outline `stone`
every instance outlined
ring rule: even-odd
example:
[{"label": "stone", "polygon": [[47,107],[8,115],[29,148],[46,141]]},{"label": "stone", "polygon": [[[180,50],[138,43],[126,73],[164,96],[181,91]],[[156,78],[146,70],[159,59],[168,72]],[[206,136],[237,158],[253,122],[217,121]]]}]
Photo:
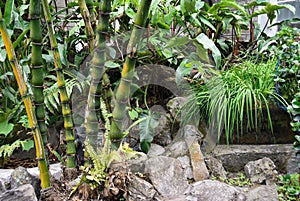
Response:
[{"label": "stone", "polygon": [[191,163],[192,168],[193,172],[193,177],[195,181],[199,181],[204,180],[209,178],[209,173],[204,160],[204,157],[200,149],[200,146],[197,141],[193,141],[195,142],[190,146],[189,150]]},{"label": "stone", "polygon": [[145,162],[146,162],[148,158],[147,155],[141,152],[139,152],[135,158],[131,159],[130,158],[127,162],[128,166],[128,168],[132,173],[144,173],[145,169]]},{"label": "stone", "polygon": [[0,193],[6,191],[8,188],[10,184],[10,179],[11,175],[14,170],[10,169],[0,169]]},{"label": "stone", "polygon": [[278,201],[278,194],[276,189],[276,185],[268,186],[270,185],[263,185],[250,189],[250,191],[246,194],[247,200],[248,201]]},{"label": "stone", "polygon": [[166,153],[165,151],[164,155],[167,156],[175,158],[182,156],[188,155],[189,151],[185,141],[184,140],[180,140],[180,141],[175,142],[166,147]]},{"label": "stone", "polygon": [[276,167],[272,160],[266,157],[263,158],[255,161],[250,161],[249,163],[245,165],[244,172],[245,170],[245,175],[250,179],[252,183],[265,184],[270,184],[275,182],[278,175],[278,173],[276,169]]},{"label": "stone", "polygon": [[179,161],[173,158],[165,156],[159,156],[157,157],[151,158],[146,161],[145,166],[145,173],[149,174],[149,177],[153,186],[163,197],[167,197],[179,195],[181,194],[187,189],[188,185],[187,181],[185,179],[184,175],[184,171]]},{"label": "stone", "polygon": [[176,123],[179,123],[181,118],[181,115],[177,115],[179,114],[178,111],[180,111],[180,110],[184,105],[186,103],[187,99],[183,97],[176,97],[170,100],[169,101],[166,106],[167,106],[167,108],[173,118],[177,118],[175,119]]},{"label": "stone", "polygon": [[227,179],[227,174],[223,166],[221,161],[217,159],[210,156],[211,157],[209,157],[205,160],[206,164],[211,176],[212,176],[220,178]]},{"label": "stone", "polygon": [[186,179],[193,179],[193,171],[191,166],[191,162],[189,156],[180,156],[182,157],[178,157],[177,160],[179,160],[184,170],[184,175]]},{"label": "stone", "polygon": [[22,185],[17,188],[12,189],[1,194],[0,195],[0,201],[37,201],[37,199],[34,188],[33,187],[31,184],[24,184],[26,185]]},{"label": "stone", "polygon": [[249,161],[254,161],[266,157],[270,158],[274,162],[276,166],[278,171],[285,173],[287,169],[287,162],[292,156],[295,151],[293,149],[292,144],[279,144],[277,145],[221,145],[217,145],[212,154],[215,158],[221,161],[225,169],[229,172],[238,172],[243,171],[244,167]]},{"label": "stone", "polygon": [[202,140],[204,136],[203,135],[194,125],[186,125],[186,126],[180,129],[177,134],[174,138],[174,141],[186,140],[185,141],[188,147],[189,147],[195,142],[193,141],[198,141]]},{"label": "stone", "polygon": [[29,173],[26,168],[22,167],[17,167],[12,173],[10,179],[10,185],[12,189],[17,188],[21,186],[26,184],[30,184],[34,187],[36,195],[39,196],[41,187],[40,186],[40,181],[39,179],[34,177],[30,174]]},{"label": "stone", "polygon": [[[57,163],[55,164],[51,164],[49,169],[51,176],[55,178],[55,179],[59,181],[59,179],[60,181],[63,175],[63,172],[61,163]],[[40,177],[40,173],[38,167],[33,167],[35,168],[28,168],[27,170],[30,174],[36,178],[39,178]]]},{"label": "stone", "polygon": [[148,182],[142,179],[135,175],[131,175],[128,189],[129,193],[129,201],[143,201],[152,200],[156,193],[156,191],[152,185]]},{"label": "stone", "polygon": [[205,181],[200,181],[192,184],[188,194],[192,196],[193,197],[195,197],[200,201],[244,201],[245,196],[236,189],[233,187],[229,185],[222,182],[209,180],[203,180]]},{"label": "stone", "polygon": [[165,149],[161,146],[157,144],[152,143],[149,151],[147,154],[149,157],[153,157],[161,155],[165,152]]},{"label": "stone", "polygon": [[297,158],[296,152],[297,151],[295,151],[288,160],[287,162],[286,171],[287,174],[292,174],[296,173],[300,174],[300,162],[299,155]]},{"label": "stone", "polygon": [[153,139],[153,143],[163,146],[166,146],[172,142],[171,131],[171,126],[172,124],[165,113],[160,113],[159,123],[157,127],[154,130]]}]

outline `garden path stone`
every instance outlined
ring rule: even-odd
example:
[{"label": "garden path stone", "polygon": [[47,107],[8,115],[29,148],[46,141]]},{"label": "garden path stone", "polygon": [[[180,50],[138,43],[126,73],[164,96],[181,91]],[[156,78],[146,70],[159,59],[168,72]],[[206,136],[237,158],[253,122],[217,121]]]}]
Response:
[{"label": "garden path stone", "polygon": [[263,183],[270,184],[271,184],[275,182],[278,175],[278,173],[276,169],[276,167],[272,160],[266,157],[263,158],[255,161],[250,161],[250,162],[246,164],[244,168],[245,174],[250,179],[252,183],[265,184]]},{"label": "garden path stone", "polygon": [[0,201],[37,201],[37,199],[34,188],[33,187],[31,184],[24,184],[26,185],[19,186],[19,187],[5,192],[1,194],[0,195]]},{"label": "garden path stone", "polygon": [[164,156],[157,156],[159,157],[151,158],[146,161],[145,168],[145,172],[149,174],[149,179],[150,177],[151,182],[157,191],[164,197],[174,196],[182,194],[187,188],[188,184],[184,176],[184,171],[179,161],[173,158]]}]

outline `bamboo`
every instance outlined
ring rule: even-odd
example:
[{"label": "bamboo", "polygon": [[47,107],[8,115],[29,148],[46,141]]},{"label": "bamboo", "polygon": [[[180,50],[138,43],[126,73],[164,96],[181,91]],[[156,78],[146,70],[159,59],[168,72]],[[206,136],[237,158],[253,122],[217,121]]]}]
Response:
[{"label": "bamboo", "polygon": [[94,1],[92,0],[86,0],[86,6],[87,6],[91,19],[90,17],[91,21],[90,19],[91,22],[91,25],[94,31],[96,30],[96,16],[94,10]]},{"label": "bamboo", "polygon": [[41,51],[42,41],[42,35],[40,23],[41,4],[41,0],[30,0],[30,6],[29,10],[30,18],[30,33],[32,46],[31,63],[31,76],[32,74],[31,83],[33,88],[34,102],[36,109],[36,115],[39,127],[42,137],[44,145],[48,144],[47,143],[47,137],[46,133],[47,131],[47,127],[45,123],[45,111],[44,104],[43,85],[44,79],[43,70],[42,49]]},{"label": "bamboo", "polygon": [[35,113],[35,108],[33,105],[29,95],[28,94],[28,90],[25,82],[14,51],[13,45],[11,41],[5,26],[1,10],[0,11],[0,30],[5,47],[7,52],[8,58],[11,64],[17,83],[19,87],[20,93],[23,99],[31,130],[32,129],[36,152],[36,156],[38,161],[38,165],[40,172],[41,187],[46,188],[50,187],[50,179],[45,153],[43,142],[40,131],[38,126],[37,119]]},{"label": "bamboo", "polygon": [[76,151],[74,140],[73,128],[73,124],[71,110],[69,103],[69,98],[67,94],[65,81],[64,77],[62,64],[55,35],[54,36],[54,31],[51,14],[50,12],[49,5],[47,0],[42,0],[42,3],[44,14],[47,24],[51,46],[53,50],[54,62],[56,70],[57,79],[57,83],[59,88],[60,97],[60,101],[62,106],[62,113],[64,121],[64,126],[67,144],[67,148],[66,150],[67,154],[66,165],[68,168],[72,168],[76,167],[75,157]]},{"label": "bamboo", "polygon": [[129,97],[130,90],[130,86],[133,78],[136,60],[138,46],[140,41],[142,37],[142,30],[145,25],[151,3],[151,0],[141,0],[136,16],[134,23],[135,25],[132,32],[127,48],[127,55],[123,67],[121,77],[121,81],[116,93],[114,109],[112,115],[112,121],[110,133],[110,138],[112,142],[112,148],[117,149],[120,145],[123,136],[122,131],[122,122],[124,117],[126,113],[125,109],[127,101]]},{"label": "bamboo", "polygon": [[105,72],[105,68],[104,64],[106,59],[106,38],[108,34],[109,24],[109,17],[111,9],[111,0],[101,0],[99,22],[97,26],[97,32],[96,30],[97,40],[96,48],[93,52],[92,64],[91,77],[91,82],[90,89],[88,97],[88,104],[86,112],[86,117],[85,121],[86,127],[86,135],[87,133],[86,142],[89,144],[95,149],[97,147],[98,131],[98,119],[97,112],[99,115],[100,107],[101,86],[101,81],[102,77]]}]

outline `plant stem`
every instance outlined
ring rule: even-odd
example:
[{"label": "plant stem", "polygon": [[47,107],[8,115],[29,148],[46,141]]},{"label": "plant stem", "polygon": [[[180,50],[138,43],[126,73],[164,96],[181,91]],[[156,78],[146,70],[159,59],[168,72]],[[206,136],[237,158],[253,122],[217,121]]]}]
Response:
[{"label": "plant stem", "polygon": [[145,25],[151,3],[151,0],[141,0],[136,16],[134,23],[135,25],[132,32],[127,48],[127,55],[123,67],[122,71],[120,84],[117,90],[115,103],[112,115],[113,117],[110,134],[110,138],[112,142],[112,149],[116,149],[119,147],[123,137],[122,130],[123,130],[122,125],[123,118],[125,117],[126,111],[125,107],[129,96],[131,83],[134,75],[134,72],[138,47],[140,41],[142,37],[142,29]]},{"label": "plant stem", "polygon": [[49,5],[47,0],[42,0],[43,10],[44,10],[44,14],[47,24],[49,35],[50,43],[53,50],[54,63],[55,65],[57,78],[57,82],[59,89],[60,96],[60,100],[62,107],[62,113],[64,121],[64,126],[67,144],[67,148],[66,152],[67,152],[66,166],[69,168],[75,168],[76,166],[75,158],[76,150],[74,142],[73,126],[72,115],[71,109],[69,103],[69,98],[67,94],[65,81],[63,71],[62,63],[58,49],[58,47],[54,31]]},{"label": "plant stem", "polygon": [[36,156],[38,161],[38,165],[40,172],[41,187],[46,188],[50,187],[50,178],[46,159],[43,141],[41,135],[38,125],[35,113],[35,109],[30,98],[28,94],[28,90],[20,68],[14,51],[13,46],[3,21],[2,13],[0,9],[0,30],[5,47],[7,52],[8,58],[11,64],[17,83],[19,87],[20,93],[23,98],[24,103],[30,126],[32,130],[36,151]]},{"label": "plant stem", "polygon": [[40,0],[30,0],[30,10],[29,8],[30,16],[30,32],[32,45],[31,64],[31,73],[32,77],[31,79],[31,83],[33,87],[34,103],[36,107],[36,116],[43,141],[44,145],[48,144],[47,139],[46,131],[47,133],[47,127],[45,123],[45,110],[44,105],[43,84],[44,80],[43,69],[43,63],[41,45],[42,47],[42,33],[40,24],[41,2]]}]

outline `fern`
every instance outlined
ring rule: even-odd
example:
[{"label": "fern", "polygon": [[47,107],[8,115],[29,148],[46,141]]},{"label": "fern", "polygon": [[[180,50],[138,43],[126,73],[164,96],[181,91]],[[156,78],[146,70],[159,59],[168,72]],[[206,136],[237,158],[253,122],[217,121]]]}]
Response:
[{"label": "fern", "polygon": [[10,144],[6,144],[1,146],[0,149],[0,157],[3,157],[5,159],[9,158],[13,153],[16,149],[22,147],[22,150],[28,151],[29,149],[33,148],[34,145],[32,140],[17,140]]}]

